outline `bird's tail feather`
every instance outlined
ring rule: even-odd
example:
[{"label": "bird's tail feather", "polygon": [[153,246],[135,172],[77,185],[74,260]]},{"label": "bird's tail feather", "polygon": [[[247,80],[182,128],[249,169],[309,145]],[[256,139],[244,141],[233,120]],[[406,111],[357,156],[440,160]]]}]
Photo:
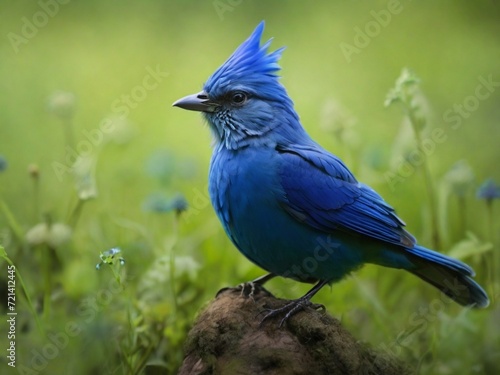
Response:
[{"label": "bird's tail feather", "polygon": [[489,300],[487,295],[480,285],[473,280],[474,272],[471,267],[459,261],[444,255],[420,246],[416,246],[408,251],[411,255],[408,257],[415,267],[407,270],[438,289],[461,305],[482,308],[489,306]]}]

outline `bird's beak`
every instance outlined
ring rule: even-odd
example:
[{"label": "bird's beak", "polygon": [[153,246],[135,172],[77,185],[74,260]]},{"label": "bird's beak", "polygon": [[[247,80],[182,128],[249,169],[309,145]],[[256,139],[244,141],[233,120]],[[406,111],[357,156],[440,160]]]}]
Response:
[{"label": "bird's beak", "polygon": [[196,94],[190,95],[182,98],[173,103],[173,106],[175,106],[188,110],[206,112],[214,112],[219,105],[219,104],[214,102],[210,100],[207,94],[203,91]]}]

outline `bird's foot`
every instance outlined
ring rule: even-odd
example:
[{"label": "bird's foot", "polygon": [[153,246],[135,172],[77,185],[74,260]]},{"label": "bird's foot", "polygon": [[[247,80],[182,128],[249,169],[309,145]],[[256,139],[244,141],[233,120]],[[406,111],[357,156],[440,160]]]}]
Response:
[{"label": "bird's foot", "polygon": [[226,287],[219,290],[216,295],[216,298],[223,292],[230,289],[233,289],[240,292],[240,297],[250,298],[253,300],[256,295],[262,292],[271,297],[271,293],[264,288],[262,284],[252,281],[248,282],[242,283],[237,286],[233,288]]},{"label": "bird's foot", "polygon": [[263,292],[268,295],[271,295],[263,286],[261,283],[257,283],[253,281],[249,281],[251,282],[247,282],[239,284],[236,288],[237,289],[241,289],[240,296],[253,299],[254,301],[254,296],[259,293]]},{"label": "bird's foot", "polygon": [[269,296],[273,295],[265,289],[262,285],[277,275],[270,273],[253,280],[249,282],[242,283],[237,286],[233,288],[226,287],[219,290],[216,295],[216,298],[223,292],[230,289],[242,290],[240,294],[243,297],[248,297],[253,298],[257,293],[263,292]]},{"label": "bird's foot", "polygon": [[279,325],[280,329],[290,317],[294,315],[301,310],[306,310],[307,308],[311,308],[315,310],[322,309],[320,310],[325,310],[324,305],[312,303],[309,299],[303,297],[292,301],[284,306],[277,309],[268,309],[263,312],[268,312],[261,321],[260,324],[261,325],[267,320],[274,317],[285,314]]}]

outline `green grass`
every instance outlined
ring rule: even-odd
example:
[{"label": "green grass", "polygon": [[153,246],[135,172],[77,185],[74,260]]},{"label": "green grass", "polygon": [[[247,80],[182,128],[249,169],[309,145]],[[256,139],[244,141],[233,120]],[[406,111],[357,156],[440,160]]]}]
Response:
[{"label": "green grass", "polygon": [[[77,1],[62,5],[49,22],[15,52],[8,35],[20,34],[24,16],[30,19],[42,8],[35,2],[8,1],[1,16],[0,75],[0,153],[9,164],[0,174],[0,244],[17,269],[16,361],[18,373],[99,373],[138,374],[145,364],[158,364],[174,374],[182,359],[182,344],[195,315],[221,288],[257,277],[264,272],[242,257],[226,237],[213,212],[206,192],[208,164],[211,152],[209,131],[196,114],[171,108],[172,101],[198,90],[211,72],[223,62],[260,20],[266,19],[265,37],[274,37],[273,49],[285,45],[281,75],[305,127],[324,147],[342,157],[362,182],[372,185],[398,212],[422,244],[431,246],[433,236],[428,196],[420,167],[393,186],[387,182],[387,172],[398,168],[414,149],[411,129],[399,107],[384,108],[385,97],[404,67],[409,67],[420,77],[418,103],[427,123],[421,137],[430,137],[432,129],[441,128],[446,138],[425,158],[435,193],[442,252],[455,254],[475,268],[478,279],[488,291],[493,303],[484,311],[470,311],[442,299],[434,289],[404,272],[369,266],[314,297],[360,339],[409,361],[422,374],[498,374],[500,362],[498,252],[500,223],[498,201],[488,205],[474,196],[477,189],[488,177],[499,183],[500,91],[497,87],[455,126],[442,116],[474,94],[481,77],[500,81],[499,9],[491,1],[401,2],[402,10],[348,62],[339,45],[354,42],[355,26],[363,29],[373,18],[370,12],[387,9],[387,2],[263,2],[245,0],[219,16],[214,4],[230,2],[158,1]],[[84,152],[86,135],[104,128],[102,121],[124,105],[123,95],[138,94],[151,69],[163,72],[154,88],[127,107],[127,120],[88,148],[93,168],[78,172],[79,190],[72,173],[55,172],[54,166],[74,167],[66,162],[68,141],[65,131],[71,125],[76,149]],[[74,115],[47,110],[48,98],[58,90],[75,94]],[[278,297],[297,298],[310,287],[275,279],[268,286]],[[46,234],[36,240],[27,233],[39,223],[72,230],[68,239],[64,233]],[[118,246],[126,264],[115,261],[95,270],[101,253]],[[444,176],[462,159],[470,169],[451,179]],[[181,192],[190,208],[180,213],[170,206]],[[2,349],[8,348],[6,318],[0,324]],[[7,281],[7,261],[0,261],[0,279]],[[2,356],[0,373],[11,370]],[[96,196],[90,199],[78,199],[84,191]],[[147,210],[152,204],[163,213]]]}]

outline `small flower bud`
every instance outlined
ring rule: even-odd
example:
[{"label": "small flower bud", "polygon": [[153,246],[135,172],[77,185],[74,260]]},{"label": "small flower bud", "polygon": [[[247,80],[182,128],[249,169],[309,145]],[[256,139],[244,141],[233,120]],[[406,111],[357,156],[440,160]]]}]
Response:
[{"label": "small flower bud", "polygon": [[75,112],[76,106],[76,98],[74,94],[70,92],[56,91],[49,97],[48,102],[48,107],[49,111],[53,113],[57,116],[62,119],[68,119],[72,118]]},{"label": "small flower bud", "polygon": [[177,193],[172,199],[170,203],[173,210],[178,214],[182,213],[188,209],[188,203],[185,197],[181,193]]},{"label": "small flower bud", "polygon": [[498,185],[490,178],[485,181],[478,189],[476,193],[477,198],[480,199],[485,199],[485,200],[490,202],[494,200],[495,199],[500,199],[500,186]]},{"label": "small flower bud", "polygon": [[8,166],[8,163],[5,157],[1,155],[0,156],[0,172],[2,172],[6,170]]},{"label": "small flower bud", "polygon": [[30,164],[28,167],[28,172],[29,176],[35,180],[37,180],[39,177],[40,173],[39,168],[37,164]]},{"label": "small flower bud", "polygon": [[461,197],[465,196],[474,183],[474,173],[472,169],[468,163],[464,160],[460,160],[452,166],[452,168],[444,175],[444,180],[448,185],[453,193]]},{"label": "small flower bud", "polygon": [[34,245],[46,244],[51,247],[55,248],[69,241],[72,235],[72,232],[71,228],[64,224],[60,223],[55,223],[49,226],[49,224],[44,222],[36,225],[28,231],[26,235],[26,239],[29,244]]}]

